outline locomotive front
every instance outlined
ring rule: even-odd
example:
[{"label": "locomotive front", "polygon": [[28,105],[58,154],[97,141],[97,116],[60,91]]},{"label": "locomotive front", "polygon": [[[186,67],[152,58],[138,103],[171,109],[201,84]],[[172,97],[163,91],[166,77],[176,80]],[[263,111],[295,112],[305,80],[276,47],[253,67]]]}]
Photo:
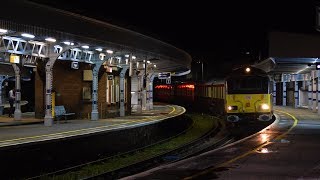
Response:
[{"label": "locomotive front", "polygon": [[244,122],[252,120],[268,121],[272,119],[273,114],[273,110],[270,86],[270,80],[266,72],[265,72],[260,69],[248,66],[233,71],[230,76],[226,77],[226,102],[225,104],[226,120],[230,122],[237,122],[239,121]]}]

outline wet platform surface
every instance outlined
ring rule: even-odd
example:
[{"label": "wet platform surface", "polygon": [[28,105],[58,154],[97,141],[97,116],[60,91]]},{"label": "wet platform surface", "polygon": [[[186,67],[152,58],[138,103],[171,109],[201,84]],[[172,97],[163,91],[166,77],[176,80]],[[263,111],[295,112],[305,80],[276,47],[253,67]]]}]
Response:
[{"label": "wet platform surface", "polygon": [[222,148],[204,153],[200,155],[174,163],[165,165],[134,175],[122,179],[246,179],[320,179],[320,158],[319,154],[320,144],[320,115],[307,109],[287,107],[275,106],[277,119],[273,124],[261,131],[244,139],[228,145]]},{"label": "wet platform surface", "polygon": [[55,121],[53,126],[49,127],[44,126],[43,119],[35,119],[33,113],[24,113],[22,116],[22,120],[17,121],[4,115],[0,116],[0,148],[10,146],[27,143],[63,138],[83,135],[105,131],[113,131],[156,123],[165,119],[171,118],[182,114],[186,111],[183,107],[171,105],[154,105],[154,109],[149,111],[143,111],[141,114],[133,113],[129,116],[110,118],[93,121],[86,119],[79,120]]}]

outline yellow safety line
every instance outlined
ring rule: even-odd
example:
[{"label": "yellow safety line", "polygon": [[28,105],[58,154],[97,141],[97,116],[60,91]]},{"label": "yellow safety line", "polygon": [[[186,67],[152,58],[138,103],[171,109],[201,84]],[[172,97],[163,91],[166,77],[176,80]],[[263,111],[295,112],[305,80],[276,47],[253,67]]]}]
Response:
[{"label": "yellow safety line", "polygon": [[278,140],[282,138],[286,135],[297,125],[298,121],[299,120],[292,115],[286,112],[278,110],[275,110],[281,113],[287,114],[289,116],[294,119],[294,123],[293,126],[290,127],[290,129],[281,135],[277,136],[276,139]]},{"label": "yellow safety line", "polygon": [[176,109],[175,108],[174,106],[168,106],[171,107],[173,109],[169,114],[173,113]]},{"label": "yellow safety line", "polygon": [[[240,159],[245,157],[250,154],[253,153],[267,145],[271,144],[271,142],[269,141],[267,141],[252,150],[238,156],[232,159],[218,165],[201,172],[197,174],[184,178],[184,180],[186,180],[196,178],[202,175],[204,175],[218,168],[227,166],[227,165],[232,163]],[[288,115],[294,119],[294,122],[292,126],[284,133],[274,138],[278,140],[282,138],[286,135],[297,125],[298,121],[299,120],[292,115],[286,112],[277,110],[276,111],[287,114]]]},{"label": "yellow safety line", "polygon": [[[96,130],[107,127],[110,128],[110,127],[119,126],[127,124],[134,122],[140,122],[148,120],[152,120],[152,118],[143,118],[145,119],[137,120],[133,120],[126,122],[118,124],[109,125],[96,127],[91,128],[77,129],[79,130],[66,131],[57,133],[49,134],[39,135],[26,137],[13,139],[0,141],[0,143],[5,143],[17,141],[29,139],[32,139],[46,137],[53,137],[61,135],[69,134],[83,131],[87,131]],[[175,110],[174,106],[173,109],[169,114],[173,113]]]}]

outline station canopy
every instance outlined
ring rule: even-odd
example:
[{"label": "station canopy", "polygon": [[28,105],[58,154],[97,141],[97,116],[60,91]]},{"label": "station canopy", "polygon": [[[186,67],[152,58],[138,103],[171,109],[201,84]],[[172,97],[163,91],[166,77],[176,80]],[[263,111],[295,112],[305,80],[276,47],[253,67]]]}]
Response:
[{"label": "station canopy", "polygon": [[268,58],[254,64],[254,66],[264,70],[271,75],[292,74],[307,74],[316,69],[316,63],[320,62],[320,36],[307,34],[301,34],[282,32],[270,32],[268,39]]}]

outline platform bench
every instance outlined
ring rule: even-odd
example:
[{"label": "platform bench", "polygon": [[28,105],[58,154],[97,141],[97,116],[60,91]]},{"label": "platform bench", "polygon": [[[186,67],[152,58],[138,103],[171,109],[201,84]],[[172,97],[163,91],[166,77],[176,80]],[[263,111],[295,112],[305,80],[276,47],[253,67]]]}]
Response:
[{"label": "platform bench", "polygon": [[59,121],[63,116],[66,122],[67,120],[67,116],[72,116],[76,114],[72,112],[69,112],[67,113],[64,106],[62,105],[60,106],[55,106],[55,116],[58,121]]}]

